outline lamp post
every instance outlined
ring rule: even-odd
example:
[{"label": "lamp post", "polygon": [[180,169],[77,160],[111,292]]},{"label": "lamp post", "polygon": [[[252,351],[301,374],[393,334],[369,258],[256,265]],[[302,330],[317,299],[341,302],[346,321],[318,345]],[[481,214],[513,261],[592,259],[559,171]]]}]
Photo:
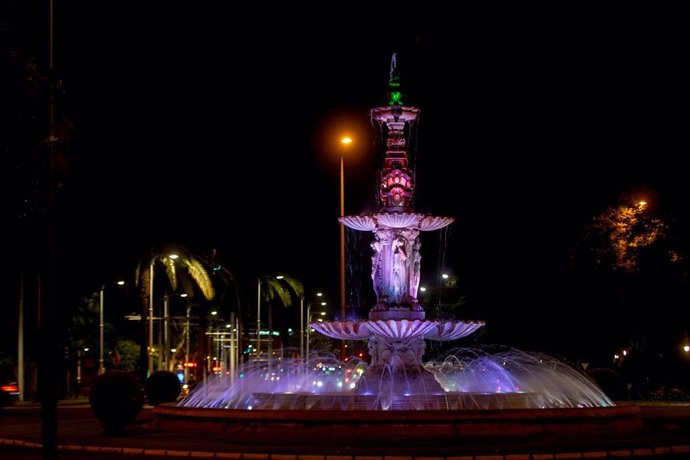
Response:
[{"label": "lamp post", "polygon": [[[184,383],[188,385],[189,377],[189,367],[188,367],[190,351],[190,321],[191,305],[189,299],[186,299],[185,331],[185,360],[183,369],[184,373]],[[187,298],[187,294],[181,294],[180,297]]]},{"label": "lamp post", "polygon": [[305,358],[304,337],[305,339],[304,330],[305,321],[304,312],[304,295],[300,299],[300,358],[306,362]]},{"label": "lamp post", "polygon": [[[300,355],[303,359],[308,360],[308,345],[305,353],[304,341],[305,339],[305,327],[307,327],[307,335],[309,332],[309,313],[311,305],[311,301],[308,305],[307,310],[307,316],[304,315],[304,297],[300,297]],[[323,292],[317,292],[316,295],[319,299],[323,296]]]},{"label": "lamp post", "polygon": [[[345,270],[345,225],[340,221],[340,307],[341,321],[345,321],[346,317],[346,293]],[[340,139],[341,146],[340,165],[340,217],[344,217],[345,213],[344,202],[344,157],[345,149],[353,142],[352,138],[346,136]],[[345,341],[341,340],[341,359],[344,359],[345,355]]]},{"label": "lamp post", "polygon": [[[154,371],[154,349],[153,345],[154,341],[154,307],[153,303],[154,297],[154,270],[156,259],[161,256],[155,255],[157,256],[152,255],[149,264],[149,297],[148,320],[148,360],[147,364],[148,374],[151,375]],[[179,255],[175,254],[169,254],[167,257],[173,261],[179,258]]]},{"label": "lamp post", "polygon": [[[261,349],[260,347],[261,343],[260,337],[261,333],[260,310],[262,294],[262,277],[259,277],[257,284],[257,365],[259,365]],[[272,319],[271,309],[269,304],[269,310],[268,327],[269,325],[267,348],[267,362],[269,374],[270,374],[272,365],[272,350],[273,342]],[[263,278],[268,280],[273,279],[282,280],[286,277],[282,275],[274,276],[264,276]],[[272,287],[269,284],[269,298]]]},{"label": "lamp post", "polygon": [[[170,299],[176,296],[182,298],[188,298],[188,293],[172,294],[165,293],[163,300],[163,337],[159,357],[159,368],[166,370],[171,370],[171,358],[170,353],[172,352],[170,348],[170,324],[171,320],[170,309]],[[185,334],[189,333],[189,329],[185,329]],[[185,340],[187,340],[189,336],[185,335]],[[189,308],[189,304],[187,301],[187,305]]]},{"label": "lamp post", "polygon": [[153,368],[154,364],[153,353],[154,327],[153,320],[153,303],[154,295],[153,291],[154,269],[155,258],[152,257],[149,266],[149,297],[148,320],[148,354],[147,367],[149,376],[154,372]]},{"label": "lamp post", "polygon": [[[306,320],[307,318],[306,343],[306,352],[307,360],[305,360],[305,367],[307,366],[308,356],[309,356],[310,340],[310,333],[311,327],[310,325],[312,316],[311,309],[312,304],[310,302],[307,307],[307,315]],[[326,311],[321,311],[317,313],[321,316],[326,316]],[[327,302],[320,302],[320,307],[325,307]]]},{"label": "lamp post", "polygon": [[[104,303],[106,283],[102,283],[100,291],[99,314],[99,360],[98,375],[102,375],[105,371],[104,360]],[[121,280],[116,282],[117,285],[121,286],[125,284],[125,282]]]},{"label": "lamp post", "polygon": [[257,347],[256,351],[257,355],[257,369],[260,363],[260,355],[261,351],[260,342],[260,330],[261,326],[260,317],[261,295],[261,278],[259,276],[257,286],[257,327],[256,329],[257,339],[256,343]]}]

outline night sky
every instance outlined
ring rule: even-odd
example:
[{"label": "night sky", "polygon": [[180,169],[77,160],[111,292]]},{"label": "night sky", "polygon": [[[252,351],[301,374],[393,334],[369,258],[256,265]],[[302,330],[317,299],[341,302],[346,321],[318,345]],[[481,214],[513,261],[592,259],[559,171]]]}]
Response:
[{"label": "night sky", "polygon": [[[66,300],[94,292],[104,280],[131,276],[138,258],[153,248],[174,241],[206,254],[216,247],[222,264],[237,276],[243,303],[253,305],[256,275],[284,272],[303,280],[308,290],[325,289],[335,305],[338,294],[338,134],[346,129],[357,139],[353,155],[346,158],[346,214],[373,211],[376,168],[382,157],[367,110],[384,102],[391,53],[397,52],[408,104],[421,107],[417,147],[417,209],[458,219],[447,234],[442,270],[456,274],[471,313],[487,320],[485,340],[577,356],[573,351],[607,328],[616,329],[621,311],[608,309],[594,289],[579,289],[567,280],[569,251],[581,237],[585,225],[628,192],[653,195],[658,210],[673,219],[676,233],[687,238],[690,213],[684,197],[690,192],[685,170],[678,164],[687,152],[687,49],[679,28],[640,11],[631,16],[598,14],[583,20],[557,15],[548,21],[492,14],[462,16],[455,24],[417,27],[407,17],[389,18],[389,25],[327,17],[317,25],[246,17],[192,4],[164,9],[138,4],[134,10],[115,3],[108,5],[60,5],[56,30],[56,67],[66,90],[59,109],[75,123],[64,194],[61,272],[68,281]],[[423,236],[422,284],[433,284],[439,275],[439,234]],[[674,317],[682,297],[675,297],[664,314]]]}]

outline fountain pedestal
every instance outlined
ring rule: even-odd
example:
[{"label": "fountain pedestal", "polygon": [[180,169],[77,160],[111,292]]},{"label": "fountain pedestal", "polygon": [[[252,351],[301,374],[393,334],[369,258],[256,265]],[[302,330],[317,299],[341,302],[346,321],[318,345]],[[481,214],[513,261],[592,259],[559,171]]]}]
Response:
[{"label": "fountain pedestal", "polygon": [[377,336],[369,338],[368,349],[372,362],[358,382],[357,390],[358,394],[377,394],[381,398],[388,396],[394,396],[442,394],[444,390],[433,375],[423,367],[422,358],[425,346],[424,340],[421,336],[404,339],[394,339]]},{"label": "fountain pedestal", "polygon": [[454,340],[470,334],[483,325],[483,322],[450,321],[446,322],[425,321],[425,312],[417,297],[421,274],[420,232],[442,229],[453,222],[454,218],[429,215],[415,211],[412,205],[415,186],[415,174],[411,166],[408,145],[408,138],[420,112],[417,108],[404,106],[398,89],[397,76],[393,65],[389,84],[391,95],[389,106],[371,109],[371,118],[381,125],[381,131],[386,133],[386,149],[383,168],[380,172],[378,197],[381,207],[377,213],[341,217],[339,221],[350,229],[373,232],[371,278],[377,302],[369,311],[369,321],[338,321],[310,324],[318,332],[332,338],[350,340],[367,340],[371,363],[357,384],[356,391],[359,395],[376,394],[389,400],[410,395],[442,394],[444,390],[431,373],[425,369],[422,363],[426,340]]}]

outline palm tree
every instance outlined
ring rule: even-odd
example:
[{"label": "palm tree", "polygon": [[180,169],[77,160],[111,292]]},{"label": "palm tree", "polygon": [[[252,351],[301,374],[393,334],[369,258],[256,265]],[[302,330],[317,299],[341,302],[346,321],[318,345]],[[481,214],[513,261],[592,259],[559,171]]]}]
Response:
[{"label": "palm tree", "polygon": [[[268,304],[268,326],[269,330],[268,351],[268,369],[270,374],[272,366],[272,352],[273,312],[272,308],[273,304],[277,302],[281,304],[286,308],[290,308],[293,304],[293,298],[301,299],[304,295],[304,288],[302,283],[298,280],[292,277],[285,275],[278,276],[280,277],[264,276],[259,278],[259,283],[265,287],[261,291],[261,299]],[[259,335],[260,331],[257,331],[257,338]],[[260,347],[257,352],[260,353]],[[260,306],[258,310],[260,313]]]},{"label": "palm tree", "polygon": [[[237,329],[234,333],[235,339],[231,339],[231,344],[236,345],[236,348],[230,347],[231,351],[235,356],[234,360],[239,366],[241,363],[242,353],[240,352],[241,346],[241,338],[243,333],[244,327],[242,323],[242,311],[238,288],[233,273],[228,270],[225,266],[221,265],[217,251],[213,248],[210,258],[200,256],[200,260],[212,269],[212,276],[216,290],[216,296],[214,299],[215,309],[224,312],[226,320],[232,320],[232,305],[234,305],[234,311],[238,322],[232,321],[233,329],[236,323]],[[206,332],[209,318],[208,314],[199,315],[199,345],[196,353],[202,352],[202,356],[206,356],[208,348]],[[232,367],[233,358],[229,361]]]},{"label": "palm tree", "polygon": [[[208,272],[201,261],[184,247],[180,246],[163,247],[159,252],[151,251],[149,255],[142,258],[137,266],[135,274],[135,283],[139,290],[143,313],[142,318],[148,314],[149,320],[148,324],[149,332],[148,340],[150,348],[148,352],[148,371],[153,372],[153,326],[154,280],[157,266],[164,267],[168,282],[165,292],[174,292],[178,290],[178,286],[181,285],[184,293],[193,298],[197,291],[201,293],[206,300],[212,300],[215,296],[215,290]],[[165,352],[169,349],[167,342],[163,347]],[[142,355],[145,353],[142,346]]]}]

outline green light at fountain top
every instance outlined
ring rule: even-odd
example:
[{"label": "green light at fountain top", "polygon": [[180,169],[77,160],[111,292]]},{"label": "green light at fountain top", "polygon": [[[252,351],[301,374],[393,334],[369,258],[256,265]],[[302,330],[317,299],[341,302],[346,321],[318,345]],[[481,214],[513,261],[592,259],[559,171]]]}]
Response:
[{"label": "green light at fountain top", "polygon": [[400,106],[404,105],[402,98],[403,96],[400,90],[400,77],[397,70],[397,62],[396,53],[393,53],[391,60],[390,70],[389,75],[389,81],[388,85],[389,89],[388,104],[389,106],[400,105]]}]

